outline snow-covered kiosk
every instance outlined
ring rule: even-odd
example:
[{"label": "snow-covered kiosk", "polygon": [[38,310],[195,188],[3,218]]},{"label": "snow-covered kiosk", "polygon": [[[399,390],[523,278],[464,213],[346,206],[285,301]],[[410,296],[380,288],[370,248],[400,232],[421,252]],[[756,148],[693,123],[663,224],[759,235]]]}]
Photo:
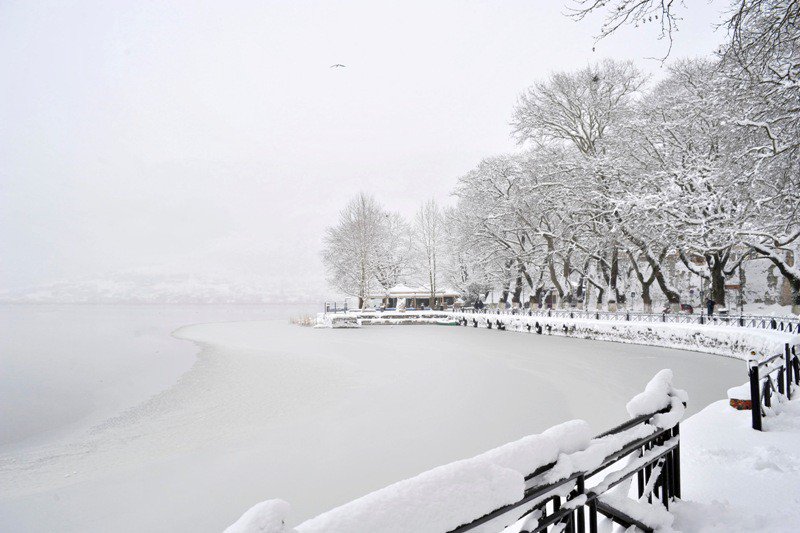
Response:
[{"label": "snow-covered kiosk", "polygon": [[398,284],[387,291],[383,294],[376,294],[370,297],[376,300],[380,300],[386,308],[397,308],[399,304],[404,304],[407,309],[416,309],[433,308],[441,306],[447,308],[453,306],[460,296],[459,292],[449,288],[437,289],[435,295],[435,300],[434,305],[431,305],[431,292],[429,288],[423,287],[410,287],[402,284]]}]

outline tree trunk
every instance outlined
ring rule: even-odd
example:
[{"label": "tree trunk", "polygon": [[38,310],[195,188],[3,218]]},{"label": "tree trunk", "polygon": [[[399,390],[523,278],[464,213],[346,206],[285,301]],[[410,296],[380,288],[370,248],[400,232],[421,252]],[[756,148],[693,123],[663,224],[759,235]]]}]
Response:
[{"label": "tree trunk", "polygon": [[609,301],[609,311],[617,311],[617,305],[621,303],[619,299],[619,293],[617,284],[618,275],[619,271],[618,250],[616,246],[612,250],[611,263],[609,275],[609,291],[614,298],[613,305],[611,301]]},{"label": "tree trunk", "polygon": [[551,280],[560,298],[563,298],[564,290],[558,279],[556,271],[554,258],[555,248],[552,237],[544,236],[547,243],[548,255],[548,269]]},{"label": "tree trunk", "polygon": [[792,301],[792,313],[796,315],[800,315],[800,278],[789,278],[788,281],[791,287]]},{"label": "tree trunk", "polygon": [[514,291],[512,297],[512,307],[515,303],[517,307],[521,307],[521,296],[523,288],[523,268],[522,264],[518,259],[517,264],[517,274],[515,280],[515,286]]},{"label": "tree trunk", "polygon": [[711,285],[711,298],[715,301],[715,306],[722,307],[726,307],[725,294],[725,283],[724,264],[718,253],[705,255],[709,270]]},{"label": "tree trunk", "polygon": [[560,307],[571,306],[573,301],[573,292],[572,282],[570,281],[571,269],[571,251],[565,255],[563,263],[563,275],[565,282],[565,286],[562,300],[560,303]]},{"label": "tree trunk", "polygon": [[650,284],[646,284],[642,283],[642,297],[644,312],[647,313],[652,313],[652,299],[650,293]]},{"label": "tree trunk", "polygon": [[540,285],[534,289],[531,294],[530,299],[531,309],[535,310],[542,307],[542,296],[544,289],[542,285]]},{"label": "tree trunk", "polygon": [[498,303],[502,303],[504,307],[506,303],[507,303],[509,294],[510,294],[510,285],[511,281],[509,280],[505,285],[502,292],[502,295]]},{"label": "tree trunk", "polygon": [[661,269],[657,268],[655,276],[660,289],[667,299],[669,304],[674,308],[680,308],[680,294],[671,288],[667,282]]},{"label": "tree trunk", "polygon": [[522,277],[520,273],[516,278],[514,291],[512,297],[512,305],[515,304],[519,307],[521,307],[521,295],[523,287],[522,282]]}]

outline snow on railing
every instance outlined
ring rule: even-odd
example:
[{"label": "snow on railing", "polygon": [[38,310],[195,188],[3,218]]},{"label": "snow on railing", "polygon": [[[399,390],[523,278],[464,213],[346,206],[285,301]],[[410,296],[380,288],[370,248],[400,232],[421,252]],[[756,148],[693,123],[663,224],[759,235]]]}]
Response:
[{"label": "snow on railing", "polygon": [[[785,400],[791,400],[794,386],[800,385],[800,335],[796,335],[790,342],[785,343],[783,352],[761,360],[754,359],[748,360],[749,372],[749,382],[747,388],[749,388],[750,406],[752,414],[752,427],[756,430],[763,431],[762,419],[775,411],[773,407],[773,394],[779,403]],[[734,396],[743,396],[745,386],[732,388],[728,392],[729,398],[736,400],[742,399]]]},{"label": "snow on railing", "polygon": [[[597,530],[598,515],[602,515],[624,527],[636,526],[645,531],[671,525],[672,517],[668,510],[670,501],[680,497],[680,456],[679,423],[685,413],[687,393],[672,387],[672,371],[663,369],[647,384],[645,391],[633,398],[627,406],[631,420],[593,438],[587,422],[575,420],[554,427],[540,434],[528,436],[472,458],[444,465],[374,492],[306,521],[291,529],[288,525],[289,505],[281,500],[269,500],[252,507],[226,533],[360,533],[366,531],[386,533],[498,532],[513,524],[520,531],[543,531],[554,525],[572,531]],[[636,479],[635,492],[624,489]]]}]

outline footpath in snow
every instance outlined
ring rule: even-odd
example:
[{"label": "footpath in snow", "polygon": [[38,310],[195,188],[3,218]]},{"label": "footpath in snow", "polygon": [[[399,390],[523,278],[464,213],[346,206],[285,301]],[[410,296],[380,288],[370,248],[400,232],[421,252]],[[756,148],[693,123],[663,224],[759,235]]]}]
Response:
[{"label": "footpath in snow", "polygon": [[751,429],[751,411],[736,411],[726,401],[715,402],[681,424],[683,501],[674,506],[675,520],[674,529],[686,532],[800,532],[800,399],[795,397],[792,401],[780,404],[777,408],[778,414],[764,419],[764,432]]}]

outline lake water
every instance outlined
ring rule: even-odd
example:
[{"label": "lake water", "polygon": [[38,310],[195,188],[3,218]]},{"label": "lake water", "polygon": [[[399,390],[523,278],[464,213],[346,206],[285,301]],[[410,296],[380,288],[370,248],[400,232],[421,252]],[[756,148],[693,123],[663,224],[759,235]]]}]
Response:
[{"label": "lake water", "polygon": [[420,471],[477,453],[572,418],[584,418],[599,432],[626,419],[624,405],[661,368],[673,368],[677,385],[690,391],[690,413],[724,396],[726,388],[744,381],[747,373],[741,361],[684,351],[478,329],[435,326],[376,326],[353,330],[320,330],[289,325],[288,316],[317,310],[307,306],[8,306],[0,308],[0,415],[0,531],[220,531],[256,502],[278,496],[290,502],[297,521]]}]

